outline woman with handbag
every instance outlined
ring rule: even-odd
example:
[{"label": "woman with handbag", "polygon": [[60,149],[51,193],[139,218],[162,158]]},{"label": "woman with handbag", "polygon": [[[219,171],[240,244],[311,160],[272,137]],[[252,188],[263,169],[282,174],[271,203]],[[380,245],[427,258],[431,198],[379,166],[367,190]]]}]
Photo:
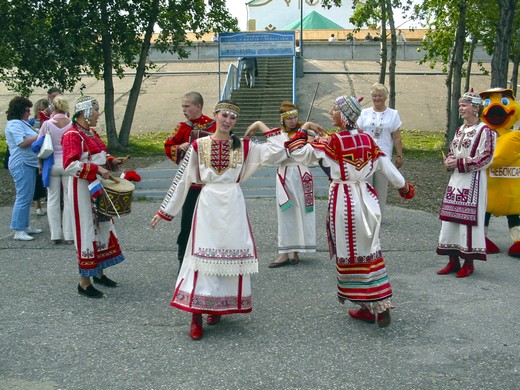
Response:
[{"label": "woman with handbag", "polygon": [[[54,112],[51,118],[43,123],[40,129],[39,138],[45,137],[50,139],[51,143],[49,150],[44,147],[47,140],[43,141],[43,145],[39,152],[51,151],[51,156],[42,155],[43,163],[43,176],[44,186],[47,187],[47,216],[51,234],[51,240],[52,244],[57,244],[63,240],[68,244],[73,244],[72,217],[68,197],[68,182],[69,178],[63,167],[63,154],[61,141],[64,133],[72,126],[72,122],[68,116],[69,112],[69,105],[66,99],[61,94],[53,100]],[[63,203],[63,211],[61,206]]]},{"label": "woman with handbag", "polygon": [[68,196],[72,212],[72,221],[75,243],[77,251],[80,279],[77,287],[78,293],[90,298],[103,298],[103,293],[95,288],[91,283],[91,276],[94,282],[109,287],[116,287],[117,283],[106,276],[103,271],[108,267],[121,263],[125,258],[121,251],[112,218],[100,214],[95,211],[96,184],[98,175],[105,179],[110,178],[110,171],[105,167],[108,161],[118,165],[122,161],[108,155],[106,146],[93,128],[97,123],[100,114],[97,100],[89,96],[82,96],[76,103],[72,120],[73,124],[64,134],[62,138],[63,158],[63,165],[66,174],[70,176],[68,184]]},{"label": "woman with handbag", "polygon": [[18,96],[10,100],[7,112],[7,123],[5,131],[5,135],[10,155],[8,163],[8,167],[14,181],[16,190],[16,197],[11,219],[10,226],[11,230],[15,231],[14,240],[28,241],[33,240],[32,234],[41,233],[41,229],[32,228],[29,223],[30,219],[30,209],[35,190],[36,178],[36,174],[38,166],[38,161],[36,156],[31,149],[32,143],[37,139],[38,135],[28,122],[31,111],[32,103],[29,99]]}]

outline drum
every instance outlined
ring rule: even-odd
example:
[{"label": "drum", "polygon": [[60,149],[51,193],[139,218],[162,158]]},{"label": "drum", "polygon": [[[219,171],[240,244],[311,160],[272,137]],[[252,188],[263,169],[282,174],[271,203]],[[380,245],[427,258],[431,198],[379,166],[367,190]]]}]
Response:
[{"label": "drum", "polygon": [[135,185],[131,182],[125,179],[121,178],[106,179],[98,178],[104,188],[104,192],[96,199],[96,207],[98,212],[104,215],[111,216],[120,216],[129,214],[131,210],[132,194],[135,189]]}]

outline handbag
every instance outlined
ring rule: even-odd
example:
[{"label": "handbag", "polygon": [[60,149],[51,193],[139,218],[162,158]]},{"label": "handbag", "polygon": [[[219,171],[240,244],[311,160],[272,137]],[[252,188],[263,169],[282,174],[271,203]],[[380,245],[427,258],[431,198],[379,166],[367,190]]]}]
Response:
[{"label": "handbag", "polygon": [[54,151],[53,147],[52,140],[48,125],[47,124],[46,133],[44,139],[37,157],[41,159],[45,159],[52,155]]}]

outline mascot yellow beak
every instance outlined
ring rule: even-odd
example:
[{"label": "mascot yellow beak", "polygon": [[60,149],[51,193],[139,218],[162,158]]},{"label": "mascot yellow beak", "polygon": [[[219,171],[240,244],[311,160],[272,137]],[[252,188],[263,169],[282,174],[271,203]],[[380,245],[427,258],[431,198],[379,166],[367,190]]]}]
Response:
[{"label": "mascot yellow beak", "polygon": [[517,121],[520,117],[520,105],[515,100],[514,92],[510,89],[500,88],[493,88],[479,93],[482,99],[484,107],[481,118],[483,122],[484,122],[499,133],[502,130],[510,129]]}]

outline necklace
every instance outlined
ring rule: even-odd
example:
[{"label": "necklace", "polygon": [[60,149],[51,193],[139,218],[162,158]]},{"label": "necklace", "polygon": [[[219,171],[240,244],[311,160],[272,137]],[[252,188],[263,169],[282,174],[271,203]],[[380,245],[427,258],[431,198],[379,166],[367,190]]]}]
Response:
[{"label": "necklace", "polygon": [[92,131],[91,130],[84,127],[82,125],[77,122],[75,122],[76,126],[81,132],[90,137],[93,137],[94,135]]},{"label": "necklace", "polygon": [[383,124],[384,116],[386,112],[386,110],[382,112],[378,112],[379,122],[380,123],[376,124],[376,112],[373,108],[372,115],[372,121],[373,135],[375,139],[379,139],[380,136],[383,129]]},{"label": "necklace", "polygon": [[476,127],[480,122],[478,119],[476,123],[471,125],[469,124],[465,124],[464,127],[464,133],[468,133],[474,130]]}]

